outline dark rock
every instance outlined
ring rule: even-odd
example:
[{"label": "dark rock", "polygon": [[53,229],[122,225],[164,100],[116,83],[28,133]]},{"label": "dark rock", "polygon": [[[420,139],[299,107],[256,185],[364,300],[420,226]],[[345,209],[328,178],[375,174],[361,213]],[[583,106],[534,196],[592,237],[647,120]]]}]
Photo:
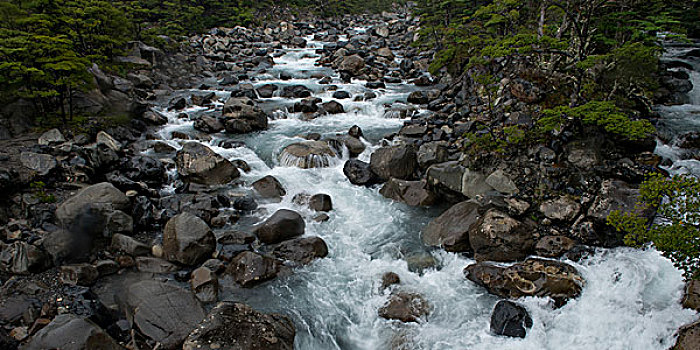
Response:
[{"label": "dark rock", "polygon": [[304,141],[291,144],[283,149],[280,155],[280,161],[283,165],[300,167],[305,169],[319,167],[327,167],[331,165],[331,160],[338,155],[330,148],[329,143],[322,141]]},{"label": "dark rock", "polygon": [[278,90],[277,86],[273,84],[265,84],[257,89],[257,92],[260,98],[269,98],[273,97],[274,93],[274,92]]},{"label": "dark rock", "polygon": [[539,101],[542,97],[541,91],[538,87],[527,81],[521,79],[517,79],[510,84],[510,92],[518,99],[523,102],[528,103],[535,103]]},{"label": "dark rock", "polygon": [[686,283],[685,291],[682,302],[683,307],[696,310],[696,311],[700,311],[700,280],[691,280]]},{"label": "dark rock", "polygon": [[686,325],[681,328],[678,333],[678,338],[675,345],[671,350],[692,350],[700,348],[700,321]]},{"label": "dark rock", "polygon": [[306,98],[312,96],[312,91],[305,86],[301,85],[291,85],[283,87],[281,94],[281,97],[290,98]]},{"label": "dark rock", "polygon": [[195,265],[209,258],[214,250],[216,243],[216,239],[209,227],[203,220],[189,213],[185,212],[170,219],[165,226],[163,233],[163,251],[166,259],[188,265]]},{"label": "dark rock", "polygon": [[429,306],[423,297],[417,294],[401,292],[392,295],[386,305],[385,305],[379,309],[379,316],[386,319],[393,320],[398,320],[402,322],[418,322],[423,317],[427,316],[429,313]]},{"label": "dark rock", "polygon": [[17,241],[10,244],[0,243],[0,271],[11,274],[24,275],[42,272],[50,266],[50,261],[46,253],[40,248],[25,242]]},{"label": "dark rock", "polygon": [[312,210],[317,211],[327,212],[333,209],[331,197],[326,194],[317,194],[312,196],[309,200],[309,206]]},{"label": "dark rock", "polygon": [[238,169],[229,161],[216,153],[208,147],[196,142],[188,142],[183,147],[176,155],[176,163],[178,170],[178,174],[184,179],[188,181],[205,185],[214,185],[225,184],[240,176]]},{"label": "dark rock", "polygon": [[376,175],[373,173],[369,164],[356,159],[351,159],[346,162],[343,168],[343,172],[350,182],[356,185],[370,185],[376,183]]},{"label": "dark rock", "polygon": [[533,322],[529,314],[525,308],[513,302],[505,300],[501,300],[496,305],[491,316],[490,329],[494,334],[499,335],[524,338],[526,336],[527,330],[532,327]]},{"label": "dark rock", "polygon": [[385,183],[380,192],[383,196],[406,204],[412,206],[426,206],[431,205],[435,202],[435,197],[431,191],[427,188],[427,184],[425,180],[419,181],[408,181],[392,178]]},{"label": "dark rock", "polygon": [[250,98],[244,97],[232,97],[227,100],[223,109],[223,119],[225,128],[227,132],[236,134],[247,133],[254,131],[265,130],[268,126],[268,121],[267,114],[253,102]]},{"label": "dark rock", "polygon": [[569,251],[574,247],[575,243],[572,239],[564,236],[545,236],[540,239],[535,246],[535,250],[537,254],[544,257],[555,258],[559,257]]},{"label": "dark rock", "polygon": [[355,138],[359,138],[358,139],[363,136],[363,134],[362,130],[359,126],[355,125],[354,125],[349,129],[348,134],[350,136]]},{"label": "dark rock", "polygon": [[254,230],[261,242],[268,244],[273,244],[302,235],[305,229],[305,224],[303,218],[297,213],[293,211],[281,208]]},{"label": "dark rock", "polygon": [[295,103],[293,107],[293,112],[297,113],[301,112],[302,113],[313,113],[319,110],[317,103],[320,102],[317,98],[309,97],[303,99],[300,101]]},{"label": "dark rock", "polygon": [[216,133],[221,132],[225,128],[223,124],[215,117],[204,115],[197,119],[194,123],[193,127],[197,130],[207,133]]},{"label": "dark rock", "polygon": [[328,248],[325,242],[320,237],[304,237],[285,241],[274,247],[272,254],[278,259],[286,261],[290,261],[298,265],[303,265],[308,264],[317,258],[325,258],[328,254]]},{"label": "dark rock", "polygon": [[384,290],[388,288],[393,285],[397,285],[400,284],[400,278],[397,273],[391,272],[386,272],[382,277],[382,281],[381,290]]},{"label": "dark rock", "polygon": [[340,64],[338,69],[348,73],[352,76],[357,76],[361,74],[365,66],[365,61],[358,55],[351,55],[344,58]]},{"label": "dark rock", "polygon": [[521,222],[500,211],[494,209],[490,209],[469,228],[469,243],[475,254],[475,259],[478,261],[490,260],[491,261],[514,261],[523,259],[532,253],[534,249],[535,241],[534,228],[529,224]]},{"label": "dark rock", "polygon": [[204,320],[189,336],[183,346],[183,350],[190,350],[211,349],[214,343],[222,349],[255,350],[292,350],[294,346],[295,330],[294,325],[288,317],[277,314],[263,314],[254,310],[250,306],[240,303],[222,302],[212,309]]},{"label": "dark rock", "polygon": [[89,286],[93,285],[99,276],[99,273],[94,265],[86,264],[77,264],[75,265],[70,265],[62,266],[60,270],[60,279],[63,284],[74,286]]},{"label": "dark rock", "polygon": [[90,320],[71,314],[63,314],[57,316],[47,325],[36,333],[22,348],[24,350],[39,350],[50,349],[73,350],[98,349],[101,350],[118,350],[122,349],[115,340],[102,329]]},{"label": "dark rock", "polygon": [[206,303],[217,301],[219,284],[218,279],[215,272],[206,267],[201,267],[196,269],[191,273],[190,286],[196,297],[201,301]]},{"label": "dark rock", "polygon": [[415,171],[418,165],[416,153],[413,147],[405,145],[394,146],[382,147],[376,150],[371,156],[370,165],[372,172],[376,174],[380,179],[386,181],[393,177],[402,180],[411,180],[414,176]]},{"label": "dark rock", "polygon": [[125,235],[119,234],[115,234],[112,238],[111,246],[113,250],[121,252],[134,256],[141,256],[148,255],[151,251],[151,247],[144,244],[131,237]]},{"label": "dark rock", "polygon": [[476,223],[480,217],[479,210],[481,207],[478,203],[471,201],[464,201],[453,206],[438,217],[430,222],[424,229],[421,237],[425,244],[431,246],[437,246],[452,252],[466,252],[471,251],[471,246],[469,240],[470,227]]},{"label": "dark rock", "polygon": [[231,275],[235,282],[244,287],[251,287],[276,277],[279,270],[279,262],[275,259],[253,252],[247,251],[239,254],[231,261],[226,270],[226,274]]},{"label": "dark rock", "polygon": [[351,95],[346,91],[338,90],[340,91],[335,91],[332,96],[335,99],[347,99],[351,97]]},{"label": "dark rock", "polygon": [[327,113],[331,114],[335,114],[344,113],[345,111],[343,105],[336,101],[328,101],[330,102],[323,103],[321,106],[323,110]]},{"label": "dark rock", "polygon": [[254,182],[252,185],[256,192],[263,198],[281,200],[282,197],[286,195],[286,192],[281,183],[273,176],[268,175]]},{"label": "dark rock", "polygon": [[254,198],[245,196],[247,197],[236,198],[234,201],[233,205],[234,209],[244,211],[252,211],[256,209],[257,209],[258,205]]}]

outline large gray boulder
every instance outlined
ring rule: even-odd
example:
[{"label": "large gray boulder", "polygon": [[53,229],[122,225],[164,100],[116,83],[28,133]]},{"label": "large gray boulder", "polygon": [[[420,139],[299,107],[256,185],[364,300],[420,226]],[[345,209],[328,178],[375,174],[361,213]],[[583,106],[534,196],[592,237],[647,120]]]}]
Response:
[{"label": "large gray boulder", "polygon": [[253,102],[250,98],[244,97],[231,97],[226,102],[223,108],[223,118],[226,131],[230,133],[245,133],[267,129],[268,125],[268,118],[266,113]]},{"label": "large gray boulder", "polygon": [[234,281],[244,287],[252,287],[266,281],[276,277],[281,263],[276,259],[253,252],[246,251],[237,255],[228,266],[225,273],[233,277]]},{"label": "large gray boulder", "polygon": [[26,168],[40,176],[46,176],[55,169],[56,169],[58,164],[54,156],[50,155],[31,152],[22,152],[20,155],[20,163]]},{"label": "large gray boulder", "polygon": [[405,145],[382,147],[378,149],[371,155],[370,162],[371,170],[382,180],[386,181],[393,177],[398,179],[407,180],[413,179],[418,165],[415,149],[411,146]]},{"label": "large gray boulder", "polygon": [[429,167],[427,171],[427,178],[429,183],[434,186],[458,193],[472,199],[494,190],[486,181],[486,177],[482,173],[467,168],[454,161],[450,162],[438,163]]},{"label": "large gray boulder", "polygon": [[114,233],[130,233],[133,228],[133,220],[124,212],[128,212],[131,205],[125,194],[109,183],[103,182],[82,189],[78,193],[61,204],[56,210],[56,217],[62,227],[74,233],[86,234],[93,237],[102,235],[109,236]]},{"label": "large gray boulder", "polygon": [[186,265],[195,265],[209,258],[216,247],[216,240],[215,236],[207,224],[201,218],[189,213],[185,212],[170,219],[166,224],[163,233],[163,252],[166,259]]},{"label": "large gray boulder", "polygon": [[184,289],[162,282],[148,280],[134,283],[128,287],[125,298],[127,309],[127,316],[132,325],[147,337],[161,344],[164,349],[175,349],[180,347],[183,342],[192,331],[205,317],[205,311],[192,293]]},{"label": "large gray boulder", "polygon": [[365,66],[365,62],[363,58],[358,55],[353,55],[349,56],[346,56],[341,62],[338,69],[341,71],[345,71],[353,76],[357,76],[361,74],[363,69]]},{"label": "large gray boulder", "polygon": [[189,335],[183,346],[183,350],[189,350],[212,349],[212,345],[215,344],[222,349],[253,350],[290,350],[294,349],[295,328],[293,323],[288,317],[277,314],[263,314],[242,303],[222,302],[214,307],[203,322]]},{"label": "large gray boulder", "polygon": [[427,184],[425,180],[419,181],[409,181],[392,178],[380,189],[380,192],[383,196],[406,204],[412,206],[428,206],[433,204],[435,200],[435,195],[427,188]]},{"label": "large gray boulder", "polygon": [[179,175],[186,181],[207,185],[216,185],[225,184],[240,176],[238,169],[228,160],[213,151],[208,147],[196,142],[188,142],[183,147],[176,155],[176,163]]},{"label": "large gray boulder", "polygon": [[294,238],[303,234],[305,230],[305,223],[301,215],[294,211],[286,209],[280,209],[254,230],[261,242],[268,244],[275,244],[288,239]]},{"label": "large gray boulder", "polygon": [[423,231],[422,236],[423,242],[427,245],[441,247],[448,251],[455,252],[464,252],[471,251],[471,246],[469,240],[469,235],[470,227],[476,223],[479,218],[479,210],[481,207],[478,203],[471,201],[466,201],[456,204],[450,208],[441,215],[429,223]]},{"label": "large gray boulder", "polygon": [[36,333],[27,343],[19,348],[23,350],[41,350],[50,349],[73,350],[100,349],[98,350],[119,350],[123,348],[100,327],[88,319],[72,314],[63,314],[57,316],[47,325]]}]

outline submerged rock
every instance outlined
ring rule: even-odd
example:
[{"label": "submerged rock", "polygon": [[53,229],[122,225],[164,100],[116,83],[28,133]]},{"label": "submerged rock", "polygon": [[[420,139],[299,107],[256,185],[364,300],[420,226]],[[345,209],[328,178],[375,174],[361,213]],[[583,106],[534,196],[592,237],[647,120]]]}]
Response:
[{"label": "submerged rock", "polygon": [[398,320],[402,322],[419,322],[419,320],[429,314],[429,306],[426,300],[421,295],[412,293],[401,292],[393,294],[385,305],[379,309],[378,313],[380,317],[391,320]]},{"label": "submerged rock", "polygon": [[524,338],[527,332],[527,329],[531,328],[533,324],[532,319],[527,311],[524,307],[510,301],[504,300],[500,300],[496,305],[491,315],[490,328],[494,334],[499,335]]},{"label": "submerged rock", "polygon": [[222,302],[212,309],[204,320],[187,338],[183,346],[183,350],[215,349],[260,350],[292,350],[294,346],[295,330],[293,323],[288,317],[277,314],[264,314],[256,311],[249,306],[241,303]]},{"label": "submerged rock", "polygon": [[294,143],[284,148],[281,153],[279,159],[282,166],[294,166],[306,169],[307,168],[328,167],[333,164],[336,158],[336,154],[326,142],[322,141],[302,141],[304,142]]}]

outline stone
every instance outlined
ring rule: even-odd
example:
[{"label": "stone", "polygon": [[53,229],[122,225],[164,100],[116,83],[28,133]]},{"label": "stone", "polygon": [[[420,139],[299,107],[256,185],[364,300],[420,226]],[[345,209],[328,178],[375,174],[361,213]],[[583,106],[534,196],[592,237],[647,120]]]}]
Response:
[{"label": "stone", "polygon": [[392,295],[386,304],[379,309],[379,316],[389,320],[398,320],[402,322],[418,322],[421,318],[426,317],[429,313],[429,306],[426,300],[421,295],[413,293],[400,292]]},{"label": "stone", "polygon": [[293,112],[298,113],[313,113],[319,110],[318,104],[321,100],[313,97],[307,97],[298,102],[295,103],[293,107]]},{"label": "stone", "polygon": [[637,216],[646,218],[650,221],[656,212],[651,208],[641,208],[636,206],[640,194],[639,189],[632,188],[629,184],[619,180],[605,180],[601,185],[599,192],[587,211],[587,215],[592,218],[596,226],[595,233],[596,237],[593,241],[583,242],[589,244],[596,244],[608,247],[618,246],[623,244],[623,235],[611,227],[607,226],[607,218],[611,212],[618,210],[621,212],[634,212]]},{"label": "stone", "polygon": [[301,85],[287,85],[289,86],[284,86],[281,93],[281,97],[290,98],[306,98],[312,96],[312,91],[305,86]]},{"label": "stone", "polygon": [[469,242],[474,252],[476,261],[482,261],[486,260],[503,262],[520,260],[530,255],[533,251],[535,243],[534,227],[529,224],[521,222],[511,217],[507,214],[495,209],[490,209],[469,228]]},{"label": "stone", "polygon": [[323,239],[316,237],[304,237],[285,241],[274,247],[272,254],[277,258],[284,261],[290,261],[297,265],[305,265],[310,263],[317,258],[325,258],[328,254],[328,247]]},{"label": "stone", "polygon": [[352,159],[347,161],[344,165],[343,170],[344,175],[348,178],[351,183],[357,185],[364,185],[368,186],[373,184],[377,182],[376,176],[371,169],[370,164],[356,159]]},{"label": "stone", "polygon": [[184,180],[195,183],[206,185],[219,185],[228,183],[240,176],[238,169],[228,160],[213,151],[208,147],[196,142],[189,142],[184,144],[181,150],[177,152],[176,158],[176,162],[178,173]]},{"label": "stone", "polygon": [[486,178],[485,182],[490,186],[496,190],[504,194],[510,195],[515,194],[519,192],[517,187],[513,181],[500,169],[495,171]]},{"label": "stone", "polygon": [[349,129],[348,134],[348,135],[354,138],[358,139],[364,136],[361,128],[357,125],[354,125]]},{"label": "stone", "polygon": [[111,246],[113,250],[123,252],[132,256],[141,256],[148,255],[151,251],[151,247],[147,245],[142,243],[131,237],[121,234],[115,234],[112,238]]},{"label": "stone", "polygon": [[434,164],[446,162],[448,158],[448,154],[447,149],[444,145],[439,142],[429,142],[421,145],[417,152],[417,160],[419,165],[421,169],[426,169]]},{"label": "stone", "polygon": [[380,194],[387,198],[404,203],[411,206],[427,206],[432,205],[435,201],[435,196],[427,187],[427,183],[425,180],[417,181],[409,181],[392,178],[386,182],[380,190]]},{"label": "stone", "polygon": [[472,201],[466,201],[454,205],[438,217],[431,221],[424,229],[421,236],[422,240],[426,245],[440,247],[451,252],[466,252],[471,251],[471,246],[469,240],[469,236],[470,226],[476,223],[480,216],[479,211],[481,206],[477,203]]},{"label": "stone", "polygon": [[260,197],[268,199],[272,199],[281,200],[282,197],[286,195],[286,191],[282,185],[274,176],[268,175],[256,181],[252,184],[253,187]]},{"label": "stone", "polygon": [[40,176],[45,176],[57,168],[58,163],[54,157],[50,155],[31,152],[22,152],[20,155],[20,163],[26,168],[30,170]]},{"label": "stone", "polygon": [[163,282],[148,280],[132,283],[127,289],[125,297],[128,318],[132,325],[147,337],[161,344],[164,349],[174,349],[179,347],[191,332],[205,317],[205,313],[199,302],[191,292]]},{"label": "stone", "polygon": [[39,137],[38,142],[39,145],[51,146],[55,146],[67,142],[64,136],[59,130],[55,128],[45,132]]},{"label": "stone", "polygon": [[522,306],[507,300],[501,300],[495,306],[491,316],[490,329],[494,334],[503,336],[525,338],[528,329],[532,327],[533,324],[532,319],[526,309]]},{"label": "stone", "polygon": [[10,244],[0,243],[0,271],[11,274],[22,275],[26,275],[32,273],[39,273],[49,267],[50,261],[46,253],[40,248],[22,241],[17,241]]},{"label": "stone", "polygon": [[336,99],[347,99],[351,97],[350,93],[346,91],[340,90],[339,91],[335,91],[332,95],[333,98]]},{"label": "stone", "polygon": [[330,101],[325,103],[324,102],[321,106],[321,107],[326,113],[331,114],[335,114],[346,113],[342,104],[336,101]]},{"label": "stone", "polygon": [[156,257],[138,256],[140,257],[136,257],[135,262],[136,269],[141,272],[149,273],[164,274],[177,272],[180,268],[176,265],[166,260]]},{"label": "stone", "polygon": [[539,208],[543,215],[549,219],[563,221],[572,221],[580,211],[581,207],[580,205],[570,198],[565,196],[560,196],[558,198],[546,201],[541,204]]},{"label": "stone", "polygon": [[434,186],[438,186],[463,195],[472,199],[482,196],[494,189],[486,183],[486,177],[481,173],[464,167],[454,160],[449,162],[438,163],[429,167],[427,171],[427,181]]},{"label": "stone", "polygon": [[309,202],[309,206],[312,210],[320,212],[328,212],[333,209],[331,197],[326,194],[317,194],[310,197]]},{"label": "stone", "polygon": [[410,180],[414,177],[415,171],[418,165],[416,153],[413,147],[405,145],[393,146],[382,147],[376,150],[371,156],[370,161],[370,165],[372,172],[378,176],[381,180],[386,181],[393,177],[394,178],[404,180]]},{"label": "stone", "polygon": [[258,90],[257,91],[258,95],[260,98],[269,98],[273,97],[274,93],[274,92],[278,90],[277,86],[273,84],[266,84],[256,89]]},{"label": "stone", "polygon": [[506,298],[518,298],[527,296],[548,297],[553,299],[557,307],[564,305],[569,299],[579,297],[585,282],[576,269],[570,265],[557,261],[531,258],[507,267],[500,266],[487,262],[480,262],[467,266],[464,271],[466,277],[473,282],[485,288],[492,294]]},{"label": "stone", "polygon": [[199,118],[195,121],[193,125],[194,129],[207,133],[217,133],[222,131],[226,127],[215,117],[204,115]]},{"label": "stone", "polygon": [[348,73],[352,76],[357,76],[361,74],[365,66],[365,61],[358,55],[351,55],[343,58],[343,59],[338,68],[340,71],[344,71]]},{"label": "stone", "polygon": [[279,314],[263,314],[242,303],[222,302],[214,307],[203,321],[187,338],[183,346],[183,350],[218,349],[255,350],[293,350],[294,346],[295,330],[293,322],[287,317]]},{"label": "stone", "polygon": [[700,349],[700,321],[699,321],[681,327],[678,333],[678,338],[675,345],[671,350],[691,350]]},{"label": "stone", "polygon": [[685,291],[682,302],[683,307],[696,310],[696,311],[700,311],[700,280],[691,280],[686,283]]},{"label": "stone", "polygon": [[207,224],[200,218],[187,212],[185,212],[170,219],[166,224],[163,233],[163,252],[167,260],[177,262],[186,265],[195,265],[211,257],[216,245],[216,238]]},{"label": "stone", "polygon": [[90,320],[71,314],[63,314],[57,316],[47,325],[32,336],[28,342],[21,347],[22,350],[39,350],[50,349],[73,350],[98,349],[101,350],[119,350],[123,348],[102,329]]},{"label": "stone", "polygon": [[332,160],[336,158],[336,154],[330,147],[327,142],[321,141],[305,141],[291,144],[284,148],[280,154],[280,163],[285,166],[295,166],[303,169],[321,167],[328,167],[332,164]]},{"label": "stone", "polygon": [[[121,214],[114,214],[118,211],[129,212],[130,201],[126,195],[111,184],[107,182],[103,182],[85,188],[81,190],[75,195],[64,202],[56,209],[56,216],[61,226],[71,231],[76,234],[86,234],[91,237],[98,235],[109,235],[110,218]],[[132,230],[128,226],[128,218],[124,225],[123,232],[129,232]]]},{"label": "stone", "polygon": [[391,49],[384,47],[383,48],[379,48],[377,51],[377,55],[381,57],[387,58],[388,60],[392,60],[394,59],[394,55]]},{"label": "stone", "polygon": [[207,267],[201,267],[196,269],[191,273],[190,286],[196,297],[201,301],[207,303],[217,301],[219,284],[217,274]]},{"label": "stone", "polygon": [[260,241],[266,244],[275,244],[288,239],[294,238],[303,234],[305,230],[305,223],[302,217],[296,212],[286,209],[281,209],[277,211],[260,225],[254,231]]},{"label": "stone", "polygon": [[120,152],[123,146],[109,134],[103,131],[99,131],[96,137],[96,145],[99,146],[106,147],[110,149],[115,152]]},{"label": "stone", "polygon": [[97,268],[89,264],[77,264],[73,265],[60,266],[60,279],[63,284],[74,286],[89,286],[93,285],[99,276]]},{"label": "stone", "polygon": [[268,125],[268,118],[266,113],[249,98],[245,97],[230,97],[224,105],[222,118],[224,121],[224,125],[227,132],[236,134],[247,133],[267,129]]},{"label": "stone", "polygon": [[278,261],[272,258],[254,252],[246,251],[237,255],[230,263],[227,267],[225,273],[233,277],[234,281],[244,287],[252,287],[261,283],[272,279],[276,277],[279,270],[280,265]]},{"label": "stone", "polygon": [[399,275],[393,272],[386,272],[382,277],[382,281],[381,290],[384,290],[388,288],[393,285],[397,285],[401,283]]},{"label": "stone", "polygon": [[521,101],[529,104],[538,102],[542,97],[542,93],[540,89],[536,86],[529,82],[521,79],[517,79],[510,84],[510,91],[515,97]]},{"label": "stone", "polygon": [[538,240],[537,244],[535,246],[535,252],[540,256],[551,258],[556,258],[561,256],[572,249],[575,245],[575,242],[570,238],[563,236],[545,236]]}]

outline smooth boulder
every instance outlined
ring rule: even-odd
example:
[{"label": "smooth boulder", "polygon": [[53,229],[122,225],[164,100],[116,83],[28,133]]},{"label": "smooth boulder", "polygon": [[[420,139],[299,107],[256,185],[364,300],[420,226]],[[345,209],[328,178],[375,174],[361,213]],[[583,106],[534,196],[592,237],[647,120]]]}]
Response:
[{"label": "smooth boulder", "polygon": [[216,239],[213,233],[207,224],[200,218],[187,212],[185,212],[170,219],[166,224],[163,233],[163,253],[167,260],[177,262],[186,265],[195,265],[209,258],[216,247]]},{"label": "smooth boulder", "polygon": [[237,255],[230,263],[226,269],[226,274],[232,276],[234,281],[244,287],[252,287],[266,281],[276,277],[280,266],[279,262],[275,259],[254,252],[246,251]]},{"label": "smooth boulder", "polygon": [[91,321],[85,318],[71,314],[63,314],[57,316],[48,324],[31,337],[27,343],[19,348],[23,350],[39,350],[50,349],[73,350],[100,349],[98,350],[118,350],[122,349],[114,339],[101,328]]},{"label": "smooth boulder", "polygon": [[393,177],[394,178],[405,180],[411,180],[414,176],[415,171],[418,167],[416,151],[412,146],[404,145],[397,146],[392,146],[382,147],[378,149],[371,155],[370,162],[370,166],[372,170],[381,180],[386,181]]},{"label": "smooth boulder", "polygon": [[522,306],[510,301],[504,300],[500,300],[496,305],[491,315],[490,328],[494,334],[504,336],[525,338],[528,329],[532,327],[533,324],[532,319],[526,309]]},{"label": "smooth boulder", "polygon": [[281,260],[293,262],[294,264],[301,265],[309,264],[314,260],[318,258],[325,258],[328,254],[328,248],[326,243],[319,237],[305,237],[284,241],[275,247],[272,253],[275,257]]},{"label": "smooth boulder", "polygon": [[261,242],[268,244],[276,244],[288,239],[294,238],[303,234],[305,230],[305,223],[301,215],[294,211],[286,209],[280,209],[255,229],[255,232]]},{"label": "smooth boulder", "polygon": [[206,185],[219,185],[228,183],[240,176],[238,169],[229,161],[206,146],[196,142],[188,142],[177,152],[176,159],[178,173],[185,181]]},{"label": "smooth boulder", "polygon": [[352,184],[359,185],[370,185],[374,184],[377,180],[376,175],[373,173],[369,164],[365,162],[361,161],[357,159],[350,159],[344,164],[343,171],[344,174]]}]

